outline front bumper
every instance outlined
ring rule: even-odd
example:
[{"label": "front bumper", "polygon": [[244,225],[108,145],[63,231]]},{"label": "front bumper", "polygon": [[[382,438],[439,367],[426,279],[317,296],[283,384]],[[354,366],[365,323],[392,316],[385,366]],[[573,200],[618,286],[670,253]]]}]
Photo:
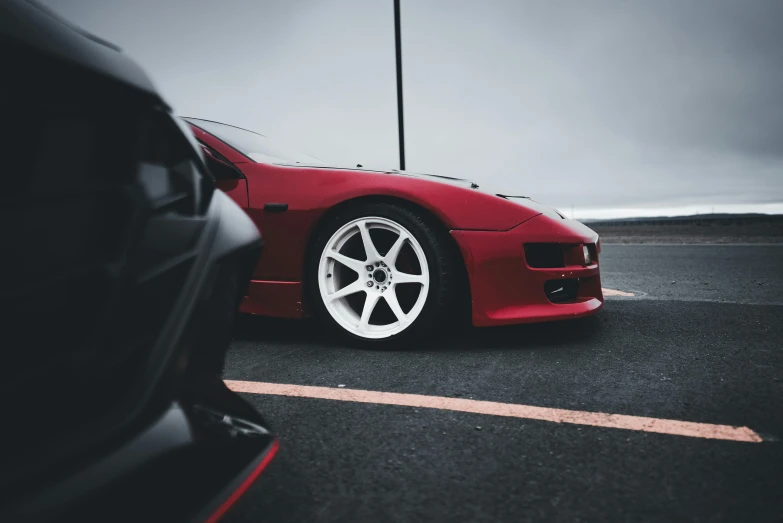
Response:
[{"label": "front bumper", "polygon": [[[604,305],[600,280],[598,234],[582,224],[571,220],[556,219],[540,214],[507,232],[454,230],[450,232],[461,250],[467,268],[472,304],[472,321],[475,326],[481,327],[577,318],[597,312]],[[563,267],[551,268],[533,268],[526,262],[524,245],[531,243],[544,243],[568,245],[591,245],[594,250],[595,258],[590,265],[566,263]],[[568,281],[577,284],[574,298],[557,304],[549,298],[545,289],[546,283],[559,280]]]},{"label": "front bumper", "polygon": [[[215,522],[250,485],[274,456],[279,444],[260,414],[217,379],[222,370],[222,354],[205,353],[190,340],[202,334],[203,308],[212,298],[212,289],[221,286],[221,268],[241,270],[246,281],[257,261],[261,247],[261,235],[246,213],[221,191],[215,191],[205,217],[204,231],[187,255],[192,261],[184,284],[172,291],[176,298],[172,307],[166,307],[163,327],[151,334],[140,355],[145,363],[114,402],[107,403],[103,410],[77,403],[63,415],[29,403],[29,396],[46,385],[46,379],[31,390],[21,389],[28,401],[17,401],[11,415],[18,428],[6,450],[0,477],[0,521],[48,522],[61,521],[134,523],[140,521],[193,522]],[[106,396],[106,389],[78,383],[70,386],[90,386],[90,397]],[[107,356],[118,351],[108,343],[100,348]],[[69,391],[65,388],[55,391],[65,396]],[[51,402],[51,392],[43,399]],[[226,347],[208,347],[217,351]]]}]

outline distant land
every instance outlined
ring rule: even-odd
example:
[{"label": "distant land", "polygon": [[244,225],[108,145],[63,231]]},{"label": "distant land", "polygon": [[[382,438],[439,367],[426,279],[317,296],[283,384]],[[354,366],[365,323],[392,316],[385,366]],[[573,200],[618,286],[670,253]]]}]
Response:
[{"label": "distant land", "polygon": [[577,220],[583,223],[604,223],[608,224],[631,223],[636,223],[640,224],[649,223],[674,222],[688,222],[717,220],[726,221],[763,221],[768,220],[775,221],[783,219],[783,214],[745,213],[711,213],[707,214],[700,214],[676,216],[636,217],[623,218],[597,219],[588,218]]},{"label": "distant land", "polygon": [[598,233],[603,244],[620,243],[624,244],[635,243],[719,244],[734,243],[783,243],[783,214],[743,213],[745,214],[716,213],[681,216],[671,216],[583,220],[579,220]]}]

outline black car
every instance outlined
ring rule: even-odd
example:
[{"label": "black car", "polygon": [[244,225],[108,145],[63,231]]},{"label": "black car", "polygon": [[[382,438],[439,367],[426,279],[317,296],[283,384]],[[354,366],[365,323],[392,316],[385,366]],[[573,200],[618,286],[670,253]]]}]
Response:
[{"label": "black car", "polygon": [[246,214],[215,186],[190,131],[175,118],[141,69],[115,47],[73,27],[33,2],[0,0],[0,100],[3,188],[0,192],[0,334],[2,338],[2,426],[0,440],[0,521],[216,521],[258,476],[276,452],[277,443],[260,414],[222,384],[221,373],[237,308],[262,247],[260,234]]}]

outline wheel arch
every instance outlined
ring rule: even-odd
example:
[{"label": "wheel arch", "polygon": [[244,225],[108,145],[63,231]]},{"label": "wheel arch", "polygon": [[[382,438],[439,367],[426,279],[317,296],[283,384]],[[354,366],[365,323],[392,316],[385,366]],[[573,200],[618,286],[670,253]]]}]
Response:
[{"label": "wheel arch", "polygon": [[459,285],[460,295],[464,297],[464,303],[460,303],[460,311],[470,321],[472,310],[472,302],[466,262],[458,245],[444,222],[431,210],[417,203],[402,197],[386,195],[365,195],[345,200],[333,206],[319,217],[309,232],[306,245],[302,276],[303,290],[302,294],[304,307],[307,312],[311,310],[309,287],[311,284],[307,261],[311,256],[316,255],[314,251],[316,240],[323,229],[335,215],[344,209],[363,204],[384,203],[398,206],[419,212],[433,226],[442,231],[448,247],[459,262]]}]

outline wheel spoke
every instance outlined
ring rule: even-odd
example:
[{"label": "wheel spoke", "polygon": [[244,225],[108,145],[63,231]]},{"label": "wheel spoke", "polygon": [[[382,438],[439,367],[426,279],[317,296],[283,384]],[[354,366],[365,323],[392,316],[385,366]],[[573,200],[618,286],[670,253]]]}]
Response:
[{"label": "wheel spoke", "polygon": [[365,286],[364,286],[360,280],[358,280],[338,290],[331,294],[326,297],[330,302],[337,299],[366,290]]},{"label": "wheel spoke", "polygon": [[363,261],[348,257],[336,251],[333,250],[326,253],[326,256],[331,258],[354,271],[358,274],[361,275],[364,268],[365,262]]},{"label": "wheel spoke", "polygon": [[357,224],[366,254],[368,262],[374,262],[381,259],[381,257],[378,252],[373,243],[370,234],[368,225],[366,221],[362,221]]},{"label": "wheel spoke", "polygon": [[[427,256],[415,233],[417,229],[409,230],[393,219],[368,213],[344,223],[336,229],[321,251],[318,268],[319,298],[333,320],[342,328],[359,338],[380,340],[394,336],[414,325],[421,314],[428,306],[426,302],[430,288],[430,271]],[[409,310],[405,299],[409,295],[398,293],[399,285],[418,296]],[[358,280],[351,276],[345,278],[345,270],[357,272]],[[387,302],[381,305],[382,312],[374,313],[383,299]],[[359,241],[366,255],[352,250],[359,250]],[[398,263],[406,272],[397,270]],[[412,266],[407,265],[409,254]]]},{"label": "wheel spoke", "polygon": [[376,293],[372,293],[368,292],[366,297],[358,327],[359,332],[364,331],[368,328],[370,318],[375,307],[379,299],[380,294]]},{"label": "wheel spoke", "polygon": [[416,275],[400,272],[394,272],[394,284],[409,283],[415,283],[424,284],[427,278],[423,275]]},{"label": "wheel spoke", "polygon": [[392,287],[383,295],[390,308],[394,314],[401,324],[406,324],[408,321],[406,314],[402,310],[398,301],[394,287]]},{"label": "wheel spoke", "polygon": [[398,238],[393,245],[389,250],[384,258],[385,263],[390,267],[394,268],[395,266],[398,255],[404,244],[407,239],[407,235],[401,232]]}]

